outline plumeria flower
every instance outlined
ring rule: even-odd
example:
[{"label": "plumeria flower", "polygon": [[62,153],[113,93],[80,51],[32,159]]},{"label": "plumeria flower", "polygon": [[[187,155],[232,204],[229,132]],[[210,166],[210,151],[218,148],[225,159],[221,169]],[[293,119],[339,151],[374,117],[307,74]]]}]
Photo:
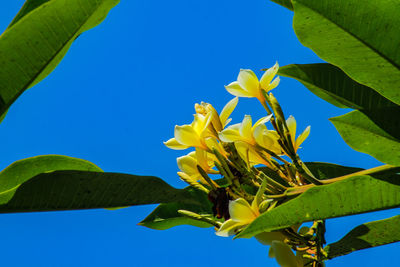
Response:
[{"label": "plumeria flower", "polygon": [[205,116],[210,113],[211,119],[211,124],[209,124],[209,128],[211,125],[212,127],[211,131],[217,133],[223,130],[226,126],[231,120],[229,117],[237,105],[238,103],[238,97],[235,97],[226,104],[220,114],[220,116],[218,113],[212,105],[208,103],[201,102],[201,104],[195,104],[195,107],[196,113],[201,114]]},{"label": "plumeria flower", "polygon": [[265,100],[262,91],[263,90],[267,92],[277,87],[280,81],[279,77],[273,79],[277,72],[279,68],[278,62],[274,66],[266,70],[261,79],[259,80],[252,70],[246,69],[241,69],[238,76],[237,81],[231,83],[225,87],[228,92],[235,96],[252,98],[253,97],[257,98],[259,101],[264,102]]},{"label": "plumeria flower", "polygon": [[196,181],[200,180],[203,183],[205,183],[199,171],[198,172],[197,164],[207,173],[212,174],[218,174],[219,172],[213,169],[215,160],[217,162],[217,158],[212,154],[197,148],[195,152],[191,152],[187,155],[177,158],[177,162],[179,169],[182,171],[177,174],[182,178],[188,179],[189,176],[191,181]]},{"label": "plumeria flower", "polygon": [[283,153],[281,146],[279,144],[278,140],[280,139],[279,135],[276,131],[272,130],[268,130],[265,124],[261,124],[255,129],[253,134],[257,144],[264,148],[265,148],[277,154],[278,155],[282,155]]},{"label": "plumeria flower", "polygon": [[210,136],[210,133],[206,130],[211,120],[211,112],[205,116],[201,114],[195,114],[193,122],[189,125],[184,125],[180,126],[176,125],[174,132],[175,137],[170,139],[163,143],[169,148],[178,150],[185,149],[191,147],[199,148],[204,150],[208,149],[205,139]]},{"label": "plumeria flower", "polygon": [[197,104],[195,106],[196,113],[193,122],[189,125],[184,125],[180,126],[176,125],[174,133],[175,137],[163,143],[169,148],[179,150],[185,149],[192,147],[208,150],[215,148],[223,155],[226,154],[222,148],[222,145],[217,141],[218,135],[217,133],[223,129],[231,120],[229,117],[235,108],[238,102],[238,98],[236,97],[227,103],[219,116],[212,105],[207,103]]},{"label": "plumeria flower", "polygon": [[293,116],[289,116],[289,117],[286,121],[286,123],[288,127],[291,138],[295,151],[296,152],[300,146],[305,140],[309,135],[310,131],[310,126],[309,126],[299,135],[297,139],[295,139],[296,134],[296,130],[297,124],[296,126],[296,121]]},{"label": "plumeria flower", "polygon": [[288,245],[283,242],[287,238],[279,231],[274,231],[272,232],[264,232],[255,236],[256,240],[263,244],[270,246],[269,253],[269,257],[275,258],[280,266],[291,267],[303,267],[303,260],[301,254],[295,255],[291,249]]},{"label": "plumeria flower", "polygon": [[256,145],[256,140],[254,137],[254,132],[260,125],[264,124],[269,121],[272,115],[267,116],[260,119],[252,126],[252,119],[250,115],[246,115],[241,123],[235,124],[228,127],[219,133],[219,138],[224,142],[232,142],[241,141],[249,144],[250,145]]}]

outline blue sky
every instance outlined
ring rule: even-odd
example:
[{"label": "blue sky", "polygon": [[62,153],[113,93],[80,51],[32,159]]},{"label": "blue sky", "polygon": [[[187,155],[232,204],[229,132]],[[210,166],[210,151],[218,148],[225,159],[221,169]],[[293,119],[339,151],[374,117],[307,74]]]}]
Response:
[{"label": "blue sky", "polygon": [[[277,60],[281,66],[293,63],[313,63],[322,61],[299,43],[292,29],[292,12],[269,1],[206,0],[202,1],[123,1],[112,10],[104,23],[79,37],[57,69],[41,83],[24,93],[12,107],[0,127],[0,136],[2,151],[1,169],[18,159],[45,154],[59,154],[82,158],[93,162],[106,171],[159,176],[175,187],[185,187],[177,175],[176,158],[183,153],[167,149],[161,142],[173,137],[173,125],[191,123],[194,103],[202,101],[211,102],[219,111],[231,97],[222,87],[235,80],[240,68],[251,68],[260,76],[259,69],[272,66]],[[2,242],[0,246],[4,266],[205,266],[275,266],[275,262],[267,257],[267,248],[253,240],[234,240],[215,236],[213,230],[183,226],[164,231],[153,230],[135,225],[156,207],[152,205],[110,211],[100,210],[14,214],[1,215]],[[348,112],[334,107],[313,95],[296,81],[282,77],[280,86],[274,92],[287,114],[294,115],[301,129],[311,124],[311,135],[303,145],[300,154],[304,161],[320,161],[367,168],[379,165],[372,157],[350,150],[327,119]],[[327,263],[328,266],[385,266],[397,259],[398,243],[355,253]],[[328,220],[327,241],[331,242],[337,240],[355,226],[365,222],[384,218],[398,214],[399,209],[371,214]],[[244,114],[250,114],[256,118],[264,116],[262,107],[253,99],[240,99],[238,108],[232,115],[234,122],[240,122]],[[5,1],[0,12],[0,31],[5,29],[24,1]]]}]

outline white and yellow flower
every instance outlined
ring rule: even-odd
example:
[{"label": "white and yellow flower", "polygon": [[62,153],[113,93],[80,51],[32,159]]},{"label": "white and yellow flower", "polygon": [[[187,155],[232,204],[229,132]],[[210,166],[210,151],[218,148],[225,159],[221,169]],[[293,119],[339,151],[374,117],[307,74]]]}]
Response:
[{"label": "white and yellow flower", "polygon": [[205,139],[211,136],[207,128],[211,120],[211,115],[210,113],[205,116],[201,114],[195,114],[193,122],[189,125],[181,125],[183,126],[176,125],[174,132],[175,137],[170,139],[163,143],[169,148],[178,150],[185,149],[191,147],[199,148],[207,151],[207,145]]},{"label": "white and yellow flower", "polygon": [[241,69],[238,76],[237,81],[231,83],[225,87],[227,91],[233,95],[241,97],[246,97],[250,98],[254,97],[258,99],[262,102],[266,101],[265,100],[262,91],[263,90],[267,92],[277,87],[280,81],[279,77],[273,79],[277,72],[279,68],[278,62],[274,66],[266,70],[261,79],[259,80],[252,70],[246,69]]},{"label": "white and yellow flower", "polygon": [[260,119],[252,126],[252,119],[250,115],[246,115],[241,123],[235,124],[228,127],[219,133],[219,138],[224,142],[234,142],[241,141],[246,143],[250,145],[256,145],[256,140],[254,136],[255,131],[259,126],[264,124],[269,121],[272,115],[267,116]]},{"label": "white and yellow flower", "polygon": [[198,170],[197,165],[199,165],[206,173],[213,174],[218,174],[219,172],[213,169],[215,160],[217,162],[217,158],[212,154],[200,149],[196,149],[196,151],[191,152],[184,156],[177,158],[177,162],[178,166],[181,171],[177,173],[181,178],[188,179],[189,176],[192,181],[197,181],[199,180],[204,183],[202,176]]},{"label": "white and yellow flower", "polygon": [[297,151],[300,146],[305,140],[309,135],[310,131],[310,126],[307,127],[297,138],[298,139],[295,138],[296,134],[296,127],[297,129],[296,121],[293,116],[289,116],[289,117],[286,121],[291,138],[294,148],[295,152]]},{"label": "white and yellow flower", "polygon": [[226,104],[222,110],[220,114],[218,114],[218,113],[212,105],[208,103],[202,102],[199,104],[196,103],[195,106],[196,113],[201,114],[205,116],[210,113],[211,119],[211,124],[209,124],[209,128],[210,126],[214,127],[210,131],[219,133],[218,132],[222,131],[231,120],[229,117],[237,105],[238,103],[238,97],[235,97]]}]

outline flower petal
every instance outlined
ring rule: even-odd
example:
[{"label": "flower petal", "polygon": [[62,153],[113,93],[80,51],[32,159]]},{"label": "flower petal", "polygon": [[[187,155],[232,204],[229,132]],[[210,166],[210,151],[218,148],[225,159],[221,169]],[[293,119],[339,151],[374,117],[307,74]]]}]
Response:
[{"label": "flower petal", "polygon": [[260,90],[259,85],[259,81],[257,77],[252,70],[248,69],[241,69],[238,76],[237,80],[240,86],[246,91],[253,97],[255,97],[259,96]]},{"label": "flower petal", "polygon": [[296,151],[309,135],[310,131],[310,126],[308,126],[298,137],[295,142],[295,149]]},{"label": "flower petal", "polygon": [[253,97],[253,96],[249,94],[246,90],[241,87],[237,81],[236,81],[226,86],[225,87],[226,90],[231,94],[238,97]]},{"label": "flower petal", "polygon": [[282,241],[286,238],[281,232],[277,231],[272,231],[274,232],[264,232],[255,236],[256,240],[265,245],[272,245],[272,242],[275,241]]},{"label": "flower petal", "polygon": [[267,92],[275,88],[279,85],[280,81],[280,78],[278,77],[273,80],[273,81],[266,90]]},{"label": "flower petal", "polygon": [[291,114],[288,119],[287,118],[286,123],[288,127],[291,137],[293,144],[295,143],[296,129],[296,121],[295,119]]},{"label": "flower petal", "polygon": [[245,116],[241,124],[241,126],[239,130],[240,135],[246,140],[250,142],[250,144],[253,139],[252,132],[252,119],[250,115],[245,115]]},{"label": "flower petal", "polygon": [[242,223],[243,224],[248,224],[254,220],[259,214],[255,213],[252,209],[250,205],[245,199],[241,198],[229,202],[229,213],[233,221]]},{"label": "flower petal", "polygon": [[200,138],[196,131],[195,131],[191,125],[186,125],[178,126],[179,125],[175,126],[175,137],[178,142],[184,145],[191,147],[197,147],[202,146]]},{"label": "flower petal", "polygon": [[254,125],[252,128],[253,130],[260,125],[262,125],[269,121],[271,119],[272,115],[271,113],[270,115],[260,118]]},{"label": "flower petal", "polygon": [[226,124],[226,122],[233,111],[237,105],[238,103],[238,97],[235,97],[226,104],[220,114],[220,119],[222,126],[225,126]]},{"label": "flower petal", "polygon": [[238,130],[233,129],[229,127],[229,128],[226,129],[220,132],[219,135],[220,140],[221,140],[224,142],[233,142],[241,140],[242,138]]},{"label": "flower petal", "polygon": [[271,249],[273,250],[273,255],[275,256],[276,260],[280,266],[289,267],[299,267],[297,259],[295,255],[291,249],[288,245],[280,241],[272,241]]},{"label": "flower petal", "polygon": [[189,148],[189,146],[184,145],[178,142],[175,138],[172,138],[168,140],[169,141],[164,142],[164,146],[165,145],[169,148],[177,150],[181,150]]},{"label": "flower petal", "polygon": [[216,231],[216,235],[224,237],[228,237],[229,236],[234,235],[237,229],[243,226],[243,225],[230,219],[229,219],[222,224],[218,231]]},{"label": "flower petal", "polygon": [[197,166],[198,163],[197,162],[196,158],[195,158],[190,155],[184,155],[186,156],[178,157],[177,160],[177,164],[179,169],[183,172],[188,173],[186,174],[191,175],[197,173],[198,173]]},{"label": "flower petal", "polygon": [[279,67],[279,65],[277,61],[274,66],[265,71],[265,72],[260,80],[261,87],[265,90],[270,87],[270,84],[272,80],[278,71]]}]

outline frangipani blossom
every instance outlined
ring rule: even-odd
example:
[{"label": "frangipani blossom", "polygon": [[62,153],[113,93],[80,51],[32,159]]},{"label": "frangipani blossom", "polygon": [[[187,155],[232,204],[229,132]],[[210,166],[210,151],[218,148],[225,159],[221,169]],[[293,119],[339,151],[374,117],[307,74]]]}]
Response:
[{"label": "frangipani blossom", "polygon": [[297,256],[293,253],[292,249],[286,244],[284,242],[277,240],[273,240],[269,252],[269,257],[273,258],[274,257],[279,265],[283,267],[302,267],[304,266],[303,261],[301,254]]},{"label": "frangipani blossom", "polygon": [[229,209],[230,219],[224,222],[216,233],[217,235],[226,237],[232,235],[236,234],[237,230],[238,230],[249,224],[253,221],[260,215],[258,205],[250,205],[246,200],[242,198],[237,199],[229,202]]},{"label": "frangipani blossom", "polygon": [[174,133],[175,137],[170,139],[163,143],[169,148],[178,150],[185,149],[190,147],[194,147],[206,150],[208,149],[205,139],[210,136],[210,132],[206,131],[209,124],[211,120],[211,115],[210,113],[205,116],[201,114],[195,114],[193,122],[189,125],[184,125],[180,126],[176,125]]},{"label": "frangipani blossom", "polygon": [[250,115],[245,115],[244,119],[243,119],[242,123],[232,125],[228,127],[219,133],[219,138],[224,142],[232,142],[241,141],[249,144],[250,145],[256,145],[256,140],[254,137],[254,133],[257,128],[261,125],[269,121],[272,115],[267,116],[260,119],[252,126],[252,119]]},{"label": "frangipani blossom", "polygon": [[246,97],[250,98],[254,97],[258,99],[262,102],[265,101],[262,91],[263,90],[267,92],[277,87],[280,81],[279,77],[273,79],[277,72],[279,68],[278,62],[274,66],[265,71],[261,79],[259,80],[252,70],[246,69],[241,69],[238,76],[237,81],[231,83],[225,87],[227,91],[233,95],[241,97]]},{"label": "frangipani blossom", "polygon": [[289,117],[286,121],[291,137],[291,138],[295,151],[296,152],[300,146],[305,140],[309,135],[310,131],[310,126],[307,127],[297,138],[298,139],[295,138],[296,134],[296,130],[297,124],[296,126],[296,121],[293,116],[289,116]]},{"label": "frangipani blossom", "polygon": [[238,103],[238,97],[235,97],[226,104],[220,114],[220,116],[218,113],[212,105],[208,103],[201,102],[201,104],[195,104],[195,107],[196,113],[201,114],[205,116],[208,114],[211,114],[211,124],[209,124],[209,127],[212,126],[211,132],[218,132],[222,131],[225,127],[231,120],[229,117],[237,105]]},{"label": "frangipani blossom", "polygon": [[187,155],[177,158],[177,162],[179,169],[182,171],[177,173],[182,179],[183,173],[187,175],[184,177],[186,180],[188,175],[194,181],[203,180],[202,176],[198,170],[197,165],[198,165],[206,172],[212,174],[218,174],[219,172],[213,169],[215,160],[217,162],[217,158],[212,154],[197,148],[195,152],[191,152]]}]

